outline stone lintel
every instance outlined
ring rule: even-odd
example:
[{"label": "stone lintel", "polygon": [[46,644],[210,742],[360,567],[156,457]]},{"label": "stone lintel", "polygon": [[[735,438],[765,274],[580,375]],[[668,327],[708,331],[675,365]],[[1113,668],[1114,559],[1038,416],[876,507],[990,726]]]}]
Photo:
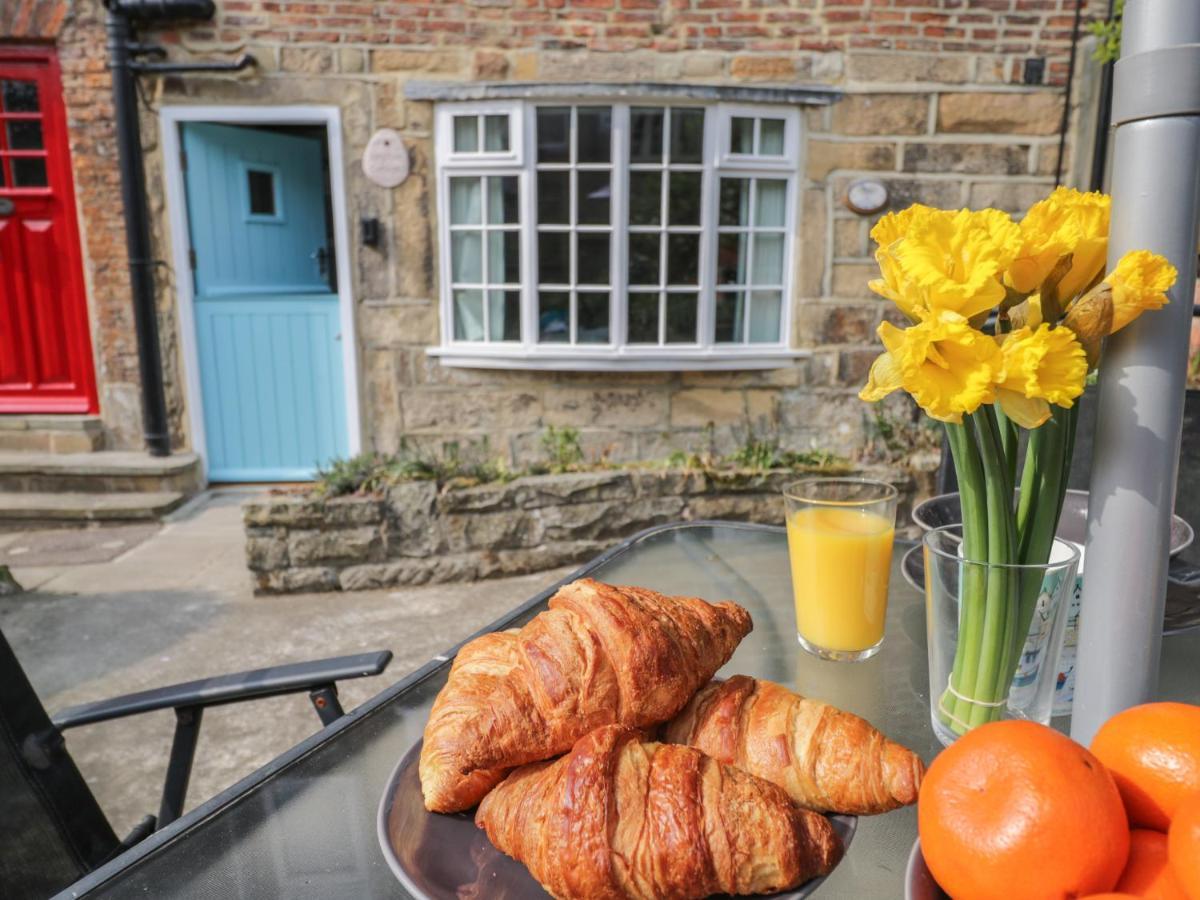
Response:
[{"label": "stone lintel", "polygon": [[426,101],[468,101],[514,99],[574,99],[578,98],[635,99],[663,98],[715,102],[767,103],[809,106],[827,106],[843,97],[840,90],[823,86],[766,86],[657,83],[617,83],[595,82],[568,83],[518,82],[461,82],[416,80],[407,82],[404,89],[406,99]]}]

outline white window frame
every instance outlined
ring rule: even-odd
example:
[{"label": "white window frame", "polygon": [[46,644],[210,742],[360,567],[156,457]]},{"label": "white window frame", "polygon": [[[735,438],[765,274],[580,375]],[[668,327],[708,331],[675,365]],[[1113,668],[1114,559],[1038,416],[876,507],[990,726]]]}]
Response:
[{"label": "white window frame", "polygon": [[[800,109],[791,106],[706,103],[652,96],[631,98],[569,97],[549,99],[438,103],[435,109],[441,344],[426,350],[444,365],[483,368],[614,371],[729,370],[780,368],[809,353],[790,347],[801,132]],[[538,107],[584,107],[603,106],[612,108],[612,195],[610,201],[610,343],[538,343],[537,225],[536,216],[536,132]],[[702,164],[697,344],[627,344],[627,266],[630,108],[647,107],[706,109]],[[453,336],[449,210],[449,177],[476,176],[518,175],[520,230],[521,342],[456,341]],[[782,309],[780,315],[780,341],[772,343],[717,344],[714,340],[717,289],[718,189],[721,177],[787,178]],[[729,124],[735,114],[785,119],[785,154],[781,158],[729,154]],[[506,113],[510,116],[510,151],[506,153],[453,153],[453,116]],[[572,173],[572,220],[575,216],[573,148],[571,163],[560,166]],[[570,337],[575,337],[577,303],[572,303]],[[666,322],[660,310],[660,341]]]},{"label": "white window frame", "polygon": [[[522,120],[525,109],[524,104],[507,101],[479,101],[449,104],[439,107],[435,120],[435,145],[439,154],[439,167],[467,167],[518,164],[523,157],[523,145],[524,131]],[[454,117],[466,115],[484,116],[491,114],[509,114],[509,151],[454,152]],[[478,135],[483,141],[483,130]]]}]

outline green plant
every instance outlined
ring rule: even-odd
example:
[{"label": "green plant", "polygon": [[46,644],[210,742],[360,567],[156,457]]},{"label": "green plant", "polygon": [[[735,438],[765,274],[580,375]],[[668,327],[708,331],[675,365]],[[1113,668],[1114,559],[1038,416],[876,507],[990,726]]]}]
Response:
[{"label": "green plant", "polygon": [[[435,452],[403,442],[396,454],[365,453],[346,459],[335,459],[318,469],[314,492],[323,497],[374,494],[403,481],[433,481],[453,488],[512,480],[523,475],[574,472],[620,467],[603,459],[586,464],[578,428],[548,426],[539,441],[547,461],[515,469],[509,467],[503,458],[492,454],[487,437],[464,445],[457,441],[443,442]],[[849,463],[835,454],[814,448],[806,451],[782,450],[778,434],[760,434],[749,428],[744,442],[731,453],[721,456],[714,454],[715,431],[709,429],[704,436],[709,449],[700,453],[676,450],[662,460],[650,463],[626,463],[624,467],[651,466],[702,471],[763,471],[774,468],[846,470]]]},{"label": "green plant", "polygon": [[908,457],[915,451],[939,447],[941,443],[940,429],[921,414],[910,401],[891,405],[882,403],[876,404],[865,414],[867,431],[875,437],[882,450],[882,454],[886,459],[896,461]]},{"label": "green plant", "polygon": [[814,448],[802,451],[783,449],[779,434],[769,431],[761,431],[749,426],[741,443],[730,453],[718,456],[712,448],[715,438],[711,433],[705,436],[710,449],[701,453],[676,450],[659,463],[663,467],[699,470],[712,472],[735,471],[748,471],[759,472],[778,468],[811,469],[848,468],[848,461],[830,452]]},{"label": "green plant", "polygon": [[1124,0],[1116,0],[1111,18],[1106,20],[1099,20],[1088,23],[1086,27],[1089,32],[1098,38],[1098,43],[1092,58],[1102,63],[1113,63],[1120,57]]},{"label": "green plant", "polygon": [[780,461],[780,451],[778,439],[763,439],[750,435],[742,445],[729,455],[728,459],[734,465],[739,468],[762,470],[776,467]]},{"label": "green plant", "polygon": [[386,472],[391,463],[389,458],[376,453],[366,453],[345,459],[335,459],[317,468],[315,490],[323,496],[334,497],[359,493],[372,493],[381,489],[384,485]]},{"label": "green plant", "polygon": [[335,459],[317,470],[315,492],[326,497],[376,493],[395,483],[424,480],[465,485],[509,480],[516,476],[501,458],[490,455],[489,441],[485,438],[471,443],[464,450],[457,441],[443,443],[439,452],[431,453],[414,448],[405,441],[397,454],[368,453],[345,459]]},{"label": "green plant", "polygon": [[540,440],[542,450],[548,462],[549,470],[555,473],[570,471],[580,466],[584,459],[578,428],[567,426],[559,427],[548,425]]}]

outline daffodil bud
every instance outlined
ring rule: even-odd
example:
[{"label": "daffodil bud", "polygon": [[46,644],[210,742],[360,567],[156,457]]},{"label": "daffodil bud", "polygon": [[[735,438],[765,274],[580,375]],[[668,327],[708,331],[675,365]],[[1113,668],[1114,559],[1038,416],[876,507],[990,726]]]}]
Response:
[{"label": "daffodil bud", "polygon": [[1113,331],[1113,309],[1112,290],[1108,285],[1102,284],[1079,299],[1072,305],[1063,321],[1063,325],[1071,330],[1076,335],[1086,354],[1089,368],[1094,369],[1098,366],[1103,339]]}]

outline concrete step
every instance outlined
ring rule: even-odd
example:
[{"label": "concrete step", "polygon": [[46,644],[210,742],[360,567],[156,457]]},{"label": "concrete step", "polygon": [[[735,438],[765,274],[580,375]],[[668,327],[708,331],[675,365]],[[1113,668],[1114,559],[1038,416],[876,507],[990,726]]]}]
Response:
[{"label": "concrete step", "polygon": [[143,452],[121,451],[106,451],[70,454],[0,451],[0,494],[45,493],[95,493],[174,492],[191,495],[201,488],[201,475],[199,459],[195,453],[180,453],[167,457],[153,457]]},{"label": "concrete step", "polygon": [[20,451],[62,454],[89,453],[103,449],[105,436],[103,425],[98,416],[84,415],[6,415],[0,415],[0,451]]},{"label": "concrete step", "polygon": [[168,491],[128,492],[104,494],[72,492],[58,493],[43,493],[37,492],[0,494],[0,527],[8,528],[38,526],[145,521],[154,521],[179,506],[186,498],[182,492]]}]

